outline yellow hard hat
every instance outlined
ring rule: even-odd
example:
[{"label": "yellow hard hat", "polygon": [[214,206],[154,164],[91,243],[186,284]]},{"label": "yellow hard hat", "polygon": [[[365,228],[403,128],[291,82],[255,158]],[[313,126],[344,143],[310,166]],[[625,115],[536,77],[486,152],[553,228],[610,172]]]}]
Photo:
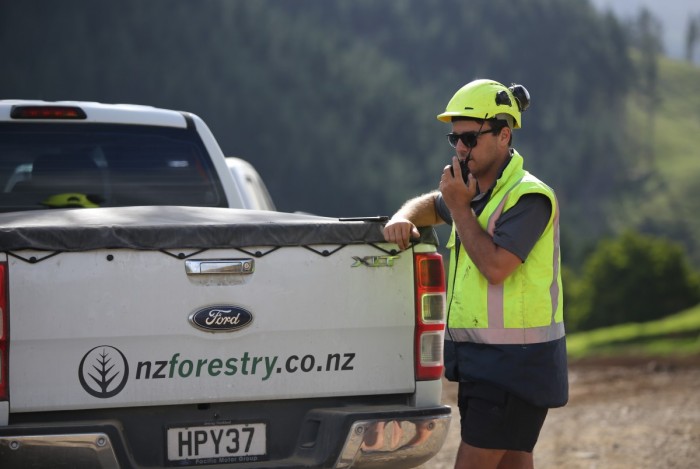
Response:
[{"label": "yellow hard hat", "polygon": [[54,208],[97,208],[100,206],[91,200],[89,195],[78,193],[62,193],[49,196],[41,204]]},{"label": "yellow hard hat", "polygon": [[469,117],[479,119],[502,119],[507,120],[512,128],[521,128],[521,113],[530,106],[530,97],[528,91],[521,85],[514,84],[508,87],[496,81],[487,79],[478,79],[467,84],[457,91],[448,103],[444,112],[438,115],[437,119],[443,122],[451,122],[453,117]]}]

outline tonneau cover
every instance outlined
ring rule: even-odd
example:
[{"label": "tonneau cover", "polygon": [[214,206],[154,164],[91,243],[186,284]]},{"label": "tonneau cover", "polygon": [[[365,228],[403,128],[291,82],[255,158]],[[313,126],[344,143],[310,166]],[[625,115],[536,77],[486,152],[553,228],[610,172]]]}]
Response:
[{"label": "tonneau cover", "polygon": [[125,248],[145,250],[181,248],[221,248],[255,246],[291,246],[370,243],[383,242],[382,230],[384,218],[378,217],[363,219],[340,219],[304,214],[221,208],[159,206],[85,209],[61,209],[0,213],[0,251],[14,251],[24,249],[55,251],[83,251],[106,248]]}]

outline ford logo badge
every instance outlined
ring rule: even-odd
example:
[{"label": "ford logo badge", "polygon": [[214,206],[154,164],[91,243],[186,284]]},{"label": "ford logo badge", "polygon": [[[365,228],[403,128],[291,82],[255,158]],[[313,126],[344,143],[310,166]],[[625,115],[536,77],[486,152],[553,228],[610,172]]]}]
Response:
[{"label": "ford logo badge", "polygon": [[189,320],[196,328],[210,332],[230,332],[239,330],[247,326],[252,322],[253,318],[252,314],[248,311],[239,307],[226,305],[220,306],[212,306],[201,309],[191,314]]}]

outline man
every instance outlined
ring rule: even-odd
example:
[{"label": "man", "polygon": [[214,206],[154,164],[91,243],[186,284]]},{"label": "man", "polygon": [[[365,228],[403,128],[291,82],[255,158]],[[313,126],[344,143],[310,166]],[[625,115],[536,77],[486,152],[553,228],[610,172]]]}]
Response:
[{"label": "man", "polygon": [[568,399],[568,385],[560,268],[558,206],[553,190],[523,169],[523,157],[511,147],[513,129],[521,128],[521,114],[529,105],[529,93],[520,85],[506,86],[491,80],[474,80],[458,90],[438,119],[453,126],[447,140],[457,151],[450,164],[444,168],[438,190],[407,201],[384,227],[384,238],[404,249],[410,247],[410,238],[418,236],[417,227],[446,222],[452,224],[452,234],[447,245],[451,250],[448,281],[447,331],[445,337],[445,374],[450,381],[458,381],[462,440],[454,468],[533,468],[532,453],[548,409],[565,405]]}]

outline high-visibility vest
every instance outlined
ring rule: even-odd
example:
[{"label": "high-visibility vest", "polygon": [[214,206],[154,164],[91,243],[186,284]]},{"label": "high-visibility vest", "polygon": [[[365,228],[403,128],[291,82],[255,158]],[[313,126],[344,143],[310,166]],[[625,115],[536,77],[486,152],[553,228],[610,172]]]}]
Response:
[{"label": "high-visibility vest", "polygon": [[[448,288],[448,330],[446,340],[487,344],[532,344],[553,341],[564,337],[562,286],[560,270],[559,222],[559,209],[553,190],[538,179],[523,169],[523,158],[515,151],[512,158],[494,187],[490,199],[477,219],[483,229],[493,236],[496,222],[500,215],[515,205],[522,195],[535,193],[547,196],[551,203],[552,211],[545,229],[525,261],[502,284],[490,285],[460,244],[457,268],[450,268]],[[451,267],[456,262],[455,243],[455,225],[447,245],[451,250]]]}]

